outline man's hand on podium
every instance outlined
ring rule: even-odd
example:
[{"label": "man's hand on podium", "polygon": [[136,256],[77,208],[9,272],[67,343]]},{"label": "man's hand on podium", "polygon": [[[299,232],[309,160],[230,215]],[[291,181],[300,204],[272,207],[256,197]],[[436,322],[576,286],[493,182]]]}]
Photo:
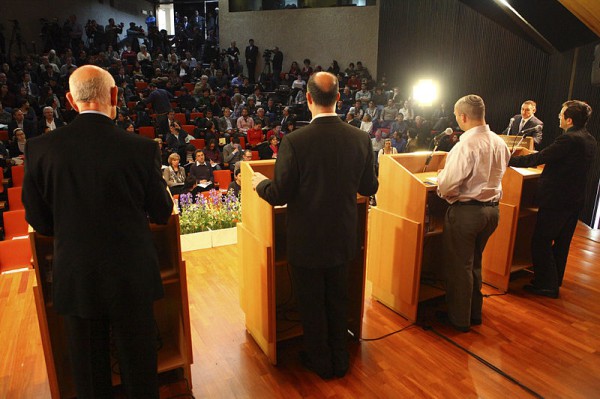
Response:
[{"label": "man's hand on podium", "polygon": [[252,185],[254,190],[256,190],[257,185],[264,180],[265,180],[269,179],[264,175],[258,172],[254,172],[252,179]]}]

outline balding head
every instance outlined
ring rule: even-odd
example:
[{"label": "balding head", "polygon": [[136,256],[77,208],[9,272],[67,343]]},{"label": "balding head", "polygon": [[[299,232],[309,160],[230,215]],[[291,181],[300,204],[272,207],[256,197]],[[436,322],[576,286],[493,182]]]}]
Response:
[{"label": "balding head", "polygon": [[94,110],[105,114],[114,119],[116,112],[117,97],[118,91],[113,78],[108,72],[101,68],[91,65],[86,65],[76,69],[71,75],[69,79],[70,92],[67,94],[67,98],[74,108],[79,112],[87,110]]},{"label": "balding head", "polygon": [[309,78],[307,86],[307,91],[315,105],[322,107],[334,107],[339,97],[339,84],[336,76],[328,72],[319,72],[314,74]]},{"label": "balding head", "polygon": [[110,96],[111,88],[115,86],[114,80],[108,72],[98,67],[91,65],[87,65],[76,69],[71,75],[69,79],[69,86],[72,97],[75,102],[91,103],[94,102],[110,105]]}]

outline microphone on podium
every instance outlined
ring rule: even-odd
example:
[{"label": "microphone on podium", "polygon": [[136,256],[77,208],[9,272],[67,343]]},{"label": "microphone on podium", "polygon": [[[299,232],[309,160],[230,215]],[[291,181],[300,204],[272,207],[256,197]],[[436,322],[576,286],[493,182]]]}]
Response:
[{"label": "microphone on podium", "polygon": [[509,124],[506,131],[507,132],[506,134],[507,136],[510,135],[510,131],[512,127],[512,125],[514,122],[515,118],[514,117],[510,119]]},{"label": "microphone on podium", "polygon": [[423,171],[424,172],[426,171],[429,164],[433,156],[433,154],[436,150],[439,144],[440,139],[444,137],[445,136],[450,136],[453,132],[452,128],[446,128],[445,130],[437,135],[433,138],[434,147],[433,149],[426,159]]},{"label": "microphone on podium", "polygon": [[541,125],[537,125],[537,126],[530,128],[522,130],[520,133],[521,134],[525,137],[530,134],[533,135],[532,133],[536,133],[541,131],[543,128],[543,126]]},{"label": "microphone on podium", "polygon": [[437,142],[438,141],[445,136],[448,136],[452,134],[453,132],[452,128],[448,127],[450,128],[447,128],[442,132],[435,136],[433,140]]}]

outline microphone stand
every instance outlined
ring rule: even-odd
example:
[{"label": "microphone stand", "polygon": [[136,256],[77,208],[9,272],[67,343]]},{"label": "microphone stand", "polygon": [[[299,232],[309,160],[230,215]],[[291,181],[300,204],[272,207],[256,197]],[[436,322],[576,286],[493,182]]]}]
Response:
[{"label": "microphone stand", "polygon": [[524,133],[526,134],[523,134],[518,142],[515,147],[515,142],[513,139],[513,145],[511,151],[511,156],[513,155],[516,150],[520,145],[521,143],[527,135],[529,133]]},{"label": "microphone stand", "polygon": [[437,141],[434,137],[434,147],[433,149],[426,159],[425,164],[423,170],[423,172],[426,172],[428,166],[433,156],[433,155],[437,148],[439,144],[440,139],[437,139]]}]

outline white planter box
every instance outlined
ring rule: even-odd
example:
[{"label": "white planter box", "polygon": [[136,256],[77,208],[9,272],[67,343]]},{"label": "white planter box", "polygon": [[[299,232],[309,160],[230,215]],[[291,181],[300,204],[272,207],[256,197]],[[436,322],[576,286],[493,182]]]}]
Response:
[{"label": "white planter box", "polygon": [[234,228],[230,228],[215,230],[212,231],[212,246],[214,247],[228,245],[237,244],[237,227],[232,227]]},{"label": "white planter box", "polygon": [[201,249],[212,248],[212,231],[205,231],[203,232],[193,233],[180,236],[181,247],[181,251],[184,252],[196,250]]},{"label": "white planter box", "polygon": [[236,244],[237,242],[237,227],[222,229],[182,235],[180,237],[182,253],[184,252],[220,246]]}]

